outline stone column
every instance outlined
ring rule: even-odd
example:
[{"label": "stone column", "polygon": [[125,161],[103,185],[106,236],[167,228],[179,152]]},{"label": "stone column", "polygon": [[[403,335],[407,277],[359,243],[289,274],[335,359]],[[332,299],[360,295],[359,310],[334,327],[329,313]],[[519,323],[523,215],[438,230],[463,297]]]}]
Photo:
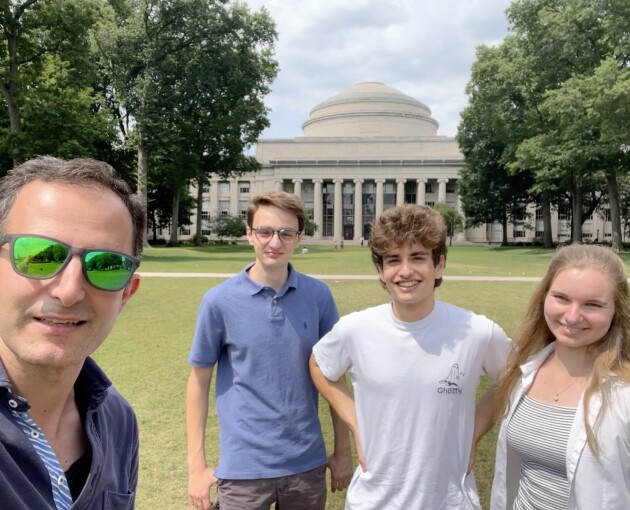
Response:
[{"label": "stone column", "polygon": [[417,190],[416,203],[419,205],[426,205],[426,185],[429,179],[424,178],[420,178],[416,180],[417,184]]},{"label": "stone column", "polygon": [[275,185],[275,191],[282,191],[283,189],[283,180],[281,179],[275,179],[274,183]]},{"label": "stone column", "polygon": [[294,193],[297,197],[301,199],[301,187],[303,180],[301,179],[293,179],[292,181],[294,184]]},{"label": "stone column", "polygon": [[404,186],[407,180],[404,178],[400,178],[396,179],[397,186],[396,199],[396,205],[399,206],[403,205],[405,200],[405,186]]},{"label": "stone column", "polygon": [[376,187],[376,205],[375,216],[377,217],[381,215],[383,211],[384,201],[384,187],[385,179],[375,179]]},{"label": "stone column", "polygon": [[439,185],[438,192],[438,203],[446,203],[446,183],[450,180],[446,178],[439,178],[441,179],[437,179]]},{"label": "stone column", "polygon": [[314,234],[313,239],[322,239],[323,223],[323,204],[322,187],[323,179],[313,179],[314,187],[314,209],[313,220],[319,228]]},{"label": "stone column", "polygon": [[342,188],[343,179],[337,178],[333,180],[335,186],[334,189],[334,211],[333,236],[335,240],[339,240],[343,239],[343,211]]},{"label": "stone column", "polygon": [[210,188],[210,207],[209,214],[212,218],[218,214],[219,202],[219,188],[217,179],[214,179],[209,182]]},{"label": "stone column", "polygon": [[238,217],[238,207],[239,187],[238,180],[233,179],[229,181],[230,183],[230,215],[234,217]]},{"label": "stone column", "polygon": [[358,242],[363,235],[363,221],[362,214],[363,210],[362,205],[362,185],[365,179],[354,179],[355,187],[355,193],[354,216],[354,240]]}]

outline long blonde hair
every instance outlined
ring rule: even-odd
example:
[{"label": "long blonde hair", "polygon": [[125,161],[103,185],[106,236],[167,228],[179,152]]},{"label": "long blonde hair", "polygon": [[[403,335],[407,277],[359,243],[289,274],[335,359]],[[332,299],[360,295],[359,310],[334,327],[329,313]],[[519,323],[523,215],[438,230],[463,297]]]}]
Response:
[{"label": "long blonde hair", "polygon": [[[588,347],[594,361],[591,378],[584,395],[584,418],[589,446],[594,453],[598,455],[599,449],[596,438],[596,430],[610,404],[610,385],[616,381],[630,382],[630,293],[624,264],[618,255],[609,248],[595,245],[573,244],[559,249],[551,261],[546,273],[532,297],[524,319],[519,331],[514,340],[512,351],[504,374],[499,380],[496,390],[496,418],[504,416],[508,411],[512,392],[521,376],[520,366],[529,358],[540,351],[555,340],[546,322],[544,315],[544,302],[552,283],[559,272],[569,268],[588,270],[598,270],[609,277],[614,289],[614,300],[615,312],[608,332],[597,342]],[[594,422],[590,423],[588,417],[589,406],[594,393],[600,393],[602,398],[602,407]]]}]

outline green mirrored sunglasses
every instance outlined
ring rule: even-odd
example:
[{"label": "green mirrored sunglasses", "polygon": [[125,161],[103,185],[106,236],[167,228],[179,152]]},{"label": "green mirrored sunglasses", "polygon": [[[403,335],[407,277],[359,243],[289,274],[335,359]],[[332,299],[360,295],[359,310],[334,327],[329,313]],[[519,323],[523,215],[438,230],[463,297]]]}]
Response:
[{"label": "green mirrored sunglasses", "polygon": [[0,247],[8,243],[10,248],[12,268],[20,275],[32,279],[50,279],[62,271],[75,254],[81,257],[83,273],[88,283],[99,290],[108,291],[119,291],[127,285],[140,263],[140,259],[123,253],[108,250],[84,249],[73,247],[58,240],[46,237],[26,234],[6,234],[0,238]]}]

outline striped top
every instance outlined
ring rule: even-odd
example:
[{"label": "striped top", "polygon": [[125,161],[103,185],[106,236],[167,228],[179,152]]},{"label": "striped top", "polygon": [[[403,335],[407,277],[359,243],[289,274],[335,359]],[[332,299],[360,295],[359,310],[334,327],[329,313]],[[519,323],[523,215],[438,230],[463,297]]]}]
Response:
[{"label": "striped top", "polygon": [[552,405],[541,402],[524,395],[518,404],[508,425],[507,436],[508,445],[518,453],[521,458],[520,479],[518,493],[514,503],[514,510],[542,510],[566,508],[569,494],[569,486],[566,470],[566,449],[571,428],[577,409]]},{"label": "striped top", "polygon": [[73,501],[65,474],[58,460],[42,430],[31,418],[27,412],[20,412],[12,409],[12,413],[18,425],[31,442],[33,447],[39,456],[48,471],[51,481],[51,485],[53,497],[57,510],[69,510],[73,503]]}]

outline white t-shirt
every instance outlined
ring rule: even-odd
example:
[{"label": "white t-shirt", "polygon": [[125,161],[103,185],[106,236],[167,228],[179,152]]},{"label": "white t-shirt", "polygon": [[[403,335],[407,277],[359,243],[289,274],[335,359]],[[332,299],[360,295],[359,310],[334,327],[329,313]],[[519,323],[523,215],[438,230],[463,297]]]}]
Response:
[{"label": "white t-shirt", "polygon": [[505,364],[511,343],[502,329],[487,318],[449,304],[436,302],[433,311],[421,321],[407,324],[395,318],[389,303],[344,316],[315,346],[313,352],[323,375],[335,381],[348,370],[353,387],[360,436],[366,460],[367,472],[357,468],[347,493],[346,510],[405,509],[455,510],[480,508],[473,476],[466,476],[473,435],[477,387],[483,374],[495,379]]}]

